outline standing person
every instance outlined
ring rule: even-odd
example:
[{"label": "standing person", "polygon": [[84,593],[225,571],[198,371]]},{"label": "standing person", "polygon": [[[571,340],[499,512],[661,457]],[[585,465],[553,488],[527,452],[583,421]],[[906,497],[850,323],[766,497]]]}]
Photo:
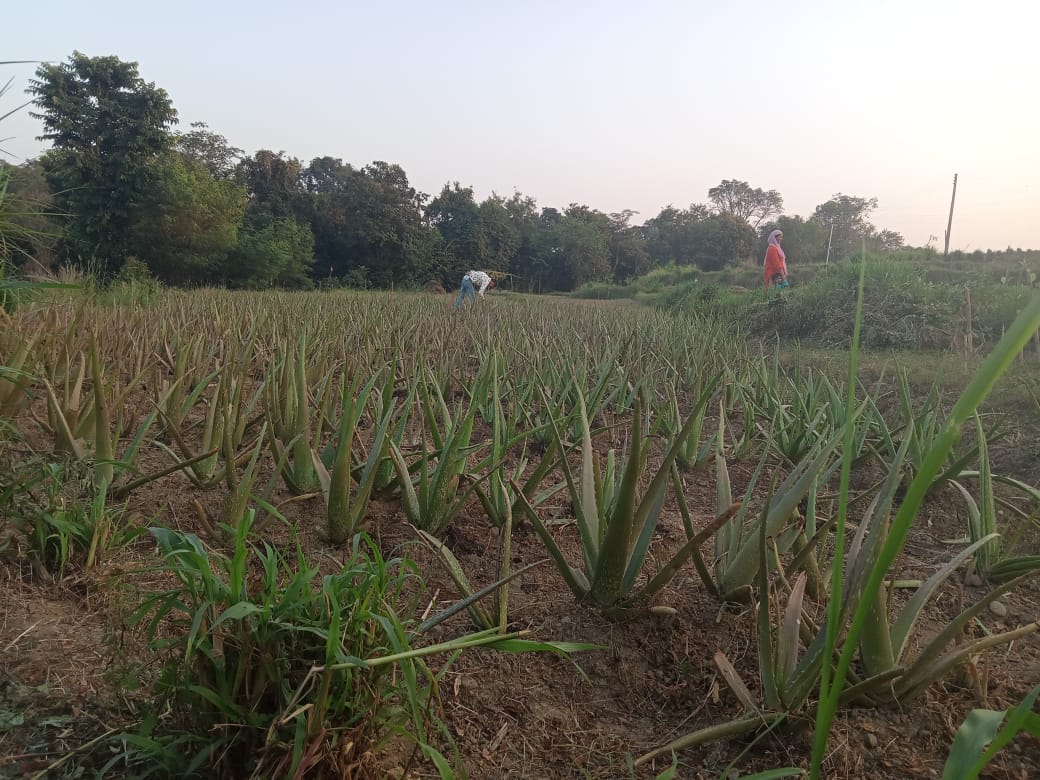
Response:
[{"label": "standing person", "polygon": [[482,271],[470,270],[463,277],[460,292],[455,304],[457,310],[461,309],[463,302],[467,296],[475,302],[476,298],[475,289],[483,300],[485,292],[488,288],[494,286],[494,281],[488,274]]},{"label": "standing person", "polygon": [[783,238],[783,232],[778,229],[769,233],[767,249],[764,262],[764,270],[765,286],[768,290],[769,286],[788,287],[786,257],[781,245]]}]

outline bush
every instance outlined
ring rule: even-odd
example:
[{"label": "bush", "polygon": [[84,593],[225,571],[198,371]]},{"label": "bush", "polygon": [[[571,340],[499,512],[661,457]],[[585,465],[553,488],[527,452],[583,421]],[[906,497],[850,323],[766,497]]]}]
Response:
[{"label": "bush", "polygon": [[[862,346],[873,348],[935,349],[948,347],[951,340],[951,322],[958,309],[960,297],[956,290],[927,282],[913,264],[868,255],[863,306]],[[762,308],[749,322],[752,332],[764,336],[778,334],[784,337],[808,340],[827,345],[843,346],[848,344],[853,332],[859,276],[859,263],[835,263],[814,282],[795,286],[783,293],[776,304]]]},{"label": "bush", "polygon": [[177,777],[301,776],[318,761],[340,772],[374,772],[373,755],[385,738],[410,726],[420,744],[427,730],[421,682],[427,671],[420,660],[406,661],[407,670],[391,664],[369,669],[348,662],[399,652],[406,633],[399,609],[409,616],[416,605],[406,603],[402,593],[412,573],[406,560],[384,560],[373,543],[356,536],[345,563],[334,573],[323,576],[299,550],[291,557],[250,535],[251,514],[235,528],[232,557],[208,548],[197,536],[163,528],[150,529],[176,585],[167,592],[148,595],[134,615],[162,662],[158,685],[161,703],[149,725],[151,735],[128,735],[123,759],[142,763],[178,760]]},{"label": "bush", "polygon": [[631,284],[620,285],[611,283],[595,282],[587,282],[572,293],[571,297],[582,299],[591,299],[608,300],[633,298],[637,289]]}]

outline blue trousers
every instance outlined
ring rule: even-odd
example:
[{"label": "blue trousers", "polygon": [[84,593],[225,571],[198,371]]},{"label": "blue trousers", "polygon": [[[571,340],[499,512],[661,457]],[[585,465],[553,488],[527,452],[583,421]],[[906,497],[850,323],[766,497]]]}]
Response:
[{"label": "blue trousers", "polygon": [[459,310],[467,296],[475,302],[475,289],[471,280],[467,276],[463,278],[459,295],[455,303],[455,308]]}]

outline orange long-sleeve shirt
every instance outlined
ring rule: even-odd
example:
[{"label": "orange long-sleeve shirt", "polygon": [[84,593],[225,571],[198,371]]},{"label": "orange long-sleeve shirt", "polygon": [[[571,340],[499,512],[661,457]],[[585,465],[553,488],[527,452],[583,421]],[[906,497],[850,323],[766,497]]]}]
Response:
[{"label": "orange long-sleeve shirt", "polygon": [[785,260],[776,246],[770,245],[767,249],[764,266],[764,275],[766,287],[771,286],[773,278],[776,274],[780,274],[782,278],[786,278],[787,274],[787,269]]}]

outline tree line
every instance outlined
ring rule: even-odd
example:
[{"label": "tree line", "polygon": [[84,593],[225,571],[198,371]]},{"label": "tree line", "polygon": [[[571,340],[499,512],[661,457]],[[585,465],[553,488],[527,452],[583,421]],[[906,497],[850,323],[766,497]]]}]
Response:
[{"label": "tree line", "polygon": [[415,190],[400,165],[377,160],[359,168],[329,155],[305,163],[280,151],[262,150],[248,156],[202,122],[177,132],[177,113],[166,91],[140,78],[137,64],[74,52],[65,63],[40,65],[28,89],[51,148],[35,160],[0,169],[8,196],[0,201],[0,223],[18,227],[4,232],[0,248],[5,258],[47,266],[69,263],[110,279],[133,262],[169,285],[306,288],[325,283],[361,287],[453,286],[470,267],[502,273],[514,288],[533,292],[570,291],[588,282],[623,282],[666,264],[691,265],[710,271],[759,257],[769,230],[782,228],[788,253],[803,263],[838,259],[866,246],[881,251],[903,246],[900,234],[876,228],[869,220],[877,199],[836,194],[807,218],[785,215],[780,193],[725,179],[707,192],[707,201],[680,208],[669,205],[640,225],[633,224],[636,212],[605,213],[575,202],[562,209],[538,206],[534,198],[515,191],[509,198],[494,194],[478,202],[472,188],[450,181],[434,196]]}]

